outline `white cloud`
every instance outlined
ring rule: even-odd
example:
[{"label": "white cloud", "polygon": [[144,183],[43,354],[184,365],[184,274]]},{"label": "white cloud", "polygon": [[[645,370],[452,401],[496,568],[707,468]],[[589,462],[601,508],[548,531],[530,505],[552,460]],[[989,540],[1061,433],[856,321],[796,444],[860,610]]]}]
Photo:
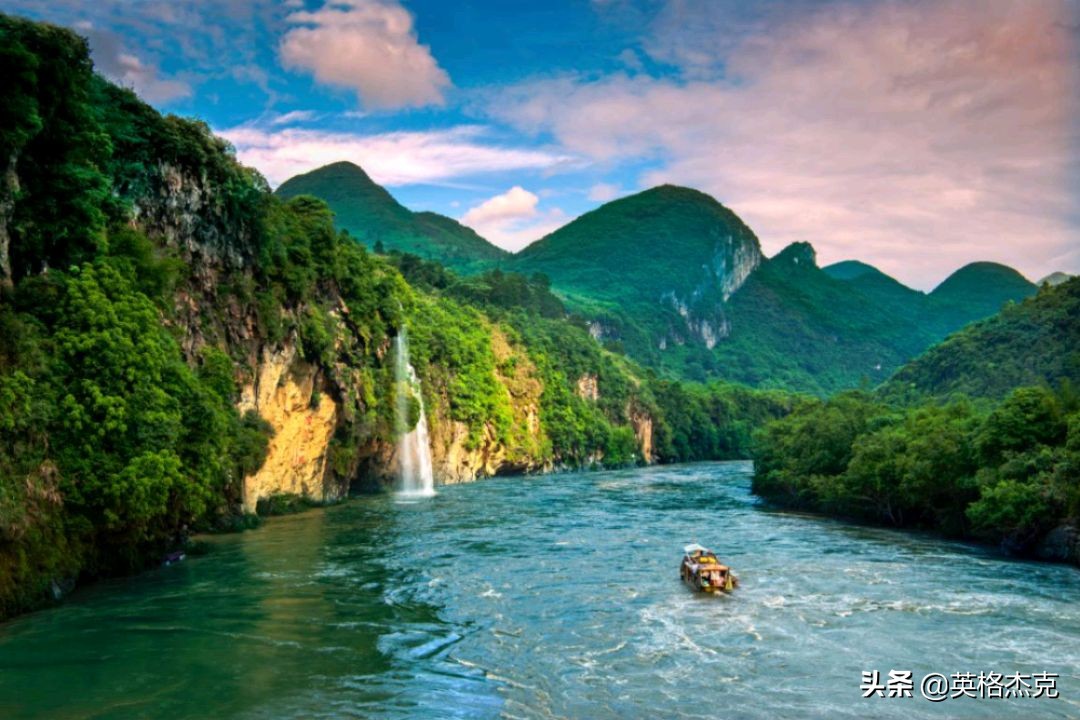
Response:
[{"label": "white cloud", "polygon": [[568,222],[565,215],[558,207],[543,211],[537,207],[541,198],[519,186],[515,186],[504,193],[493,197],[470,209],[460,218],[461,223],[468,226],[493,243],[507,250],[517,251]]},{"label": "white cloud", "polygon": [[279,48],[280,59],[286,68],[311,71],[319,82],[353,89],[366,108],[388,109],[443,104],[443,91],[450,85],[449,76],[438,64],[427,46],[420,44],[414,29],[412,16],[394,0],[332,0],[315,12],[302,11],[290,14],[286,20],[293,26],[282,38]]},{"label": "white cloud", "polygon": [[236,147],[239,161],[260,170],[274,186],[295,175],[333,162],[348,160],[362,166],[377,183],[394,186],[444,182],[452,179],[499,171],[550,168],[568,161],[567,156],[540,150],[510,148],[485,143],[485,129],[477,126],[462,126],[429,132],[394,132],[369,135],[300,128],[267,129],[255,126],[240,126],[218,132]]},{"label": "white cloud", "polygon": [[309,110],[295,110],[278,115],[271,120],[270,124],[274,126],[279,126],[295,124],[310,121],[316,118],[316,112]]},{"label": "white cloud", "polygon": [[614,199],[619,196],[621,192],[619,187],[615,185],[601,182],[594,185],[589,189],[587,195],[588,199],[597,202],[607,202]]},{"label": "white cloud", "polygon": [[461,221],[469,226],[493,222],[502,222],[532,217],[538,213],[536,207],[539,201],[539,197],[519,186],[514,186],[505,193],[495,196],[472,208],[466,212]]},{"label": "white cloud", "polygon": [[[994,1],[973,6],[961,0],[914,3],[886,1],[875,3],[809,3],[766,17],[767,22],[724,16],[708,22],[709,5],[690,14],[689,3],[671,2],[655,37],[644,46],[655,58],[682,68],[677,78],[617,73],[599,79],[569,76],[527,82],[494,94],[488,113],[526,131],[552,135],[570,152],[609,162],[653,160],[660,168],[641,177],[644,185],[673,182],[702,188],[733,208],[755,229],[770,254],[796,239],[814,242],[823,264],[855,256],[919,287],[930,287],[957,266],[979,258],[1005,262],[1036,278],[1056,269],[1080,271],[1080,237],[1074,192],[1080,173],[1080,81],[1075,3]],[[694,23],[695,33],[677,33],[678,22]],[[721,35],[737,21],[741,36]]]}]

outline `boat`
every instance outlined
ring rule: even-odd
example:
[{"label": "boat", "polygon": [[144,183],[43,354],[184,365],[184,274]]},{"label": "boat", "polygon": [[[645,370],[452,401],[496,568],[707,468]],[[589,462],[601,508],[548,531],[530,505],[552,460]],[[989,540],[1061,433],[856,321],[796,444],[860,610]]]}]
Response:
[{"label": "boat", "polygon": [[692,543],[684,547],[684,554],[680,569],[680,574],[683,581],[696,591],[712,594],[719,592],[730,592],[739,586],[738,578],[731,572],[729,567],[719,562],[715,553],[696,543]]}]

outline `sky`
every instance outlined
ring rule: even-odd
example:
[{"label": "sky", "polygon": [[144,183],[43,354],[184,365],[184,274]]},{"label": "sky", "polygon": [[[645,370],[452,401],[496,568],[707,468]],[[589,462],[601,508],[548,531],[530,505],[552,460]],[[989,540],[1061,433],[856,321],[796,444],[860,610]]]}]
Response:
[{"label": "sky", "polygon": [[356,162],[408,207],[454,216],[504,248],[517,250],[602,203],[664,182],[696,187],[733,209],[755,231],[767,256],[798,240],[814,244],[820,264],[859,258],[918,289],[931,289],[957,267],[976,260],[1002,261],[1035,280],[1057,270],[1080,274],[1080,0],[711,0],[613,0],[528,2],[507,0],[0,0],[0,10],[70,26],[87,37],[99,72],[133,89],[161,111],[200,117],[235,146],[239,160],[260,170],[274,187],[294,175],[340,159]]}]

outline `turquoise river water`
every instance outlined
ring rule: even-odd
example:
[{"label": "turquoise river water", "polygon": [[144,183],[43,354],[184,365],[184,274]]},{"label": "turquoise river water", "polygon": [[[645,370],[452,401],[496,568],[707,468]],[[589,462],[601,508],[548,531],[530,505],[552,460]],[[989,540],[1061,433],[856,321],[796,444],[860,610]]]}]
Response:
[{"label": "turquoise river water", "polygon": [[[771,509],[749,494],[751,466],[744,462],[489,480],[441,489],[436,497],[401,504],[390,496],[360,497],[340,506],[273,520],[254,532],[211,538],[212,553],[133,578],[104,582],[79,591],[63,605],[0,625],[0,718],[653,718],[1080,717],[1080,572],[1072,567],[1005,560],[987,550],[934,537],[847,526],[839,522]],[[919,679],[931,672],[1057,673],[1058,698],[954,699],[933,703],[920,696]],[[704,597],[692,593],[677,579],[681,547],[694,540],[712,548],[735,568],[743,584],[732,596]],[[911,670],[915,684],[913,698],[861,698],[862,671]]]}]

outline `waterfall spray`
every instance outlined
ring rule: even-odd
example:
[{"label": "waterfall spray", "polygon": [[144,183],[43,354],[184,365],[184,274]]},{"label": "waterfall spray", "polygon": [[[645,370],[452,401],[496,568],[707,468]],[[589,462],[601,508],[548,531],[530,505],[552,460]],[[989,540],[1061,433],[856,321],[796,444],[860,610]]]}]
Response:
[{"label": "waterfall spray", "polygon": [[[409,359],[408,340],[405,329],[401,328],[395,339],[396,416],[398,430],[401,434],[398,443],[399,484],[398,491],[400,495],[410,497],[429,497],[435,494],[428,428],[419,380]],[[419,418],[414,428],[409,422],[409,411],[410,397],[415,397],[419,403]]]}]

